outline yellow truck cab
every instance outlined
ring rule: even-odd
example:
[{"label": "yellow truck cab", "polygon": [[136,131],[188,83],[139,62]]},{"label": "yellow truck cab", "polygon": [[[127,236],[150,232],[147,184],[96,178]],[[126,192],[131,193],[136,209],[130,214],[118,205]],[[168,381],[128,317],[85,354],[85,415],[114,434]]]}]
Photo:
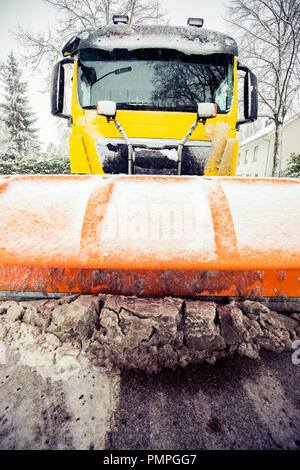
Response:
[{"label": "yellow truck cab", "polygon": [[[120,174],[215,175],[235,175],[238,145],[236,135],[239,124],[257,119],[257,84],[255,74],[237,62],[238,49],[235,40],[224,34],[202,28],[203,20],[190,17],[187,27],[129,25],[127,17],[114,17],[114,24],[82,32],[68,41],[62,51],[64,58],[54,67],[51,101],[52,114],[67,119],[72,127],[70,138],[70,164],[72,173],[85,174]],[[64,113],[65,66],[73,66],[71,115]],[[237,69],[244,71],[244,119],[238,121]]]}]

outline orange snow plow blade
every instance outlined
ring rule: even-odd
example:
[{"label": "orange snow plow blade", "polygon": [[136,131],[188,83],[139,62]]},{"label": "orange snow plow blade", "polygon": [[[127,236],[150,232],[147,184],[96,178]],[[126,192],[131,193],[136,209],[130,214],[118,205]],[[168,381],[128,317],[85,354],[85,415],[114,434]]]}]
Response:
[{"label": "orange snow plow blade", "polygon": [[282,179],[251,179],[223,177],[129,176],[76,176],[34,176],[0,177],[0,290],[8,291],[107,293],[130,295],[175,295],[180,296],[219,295],[265,297],[279,296],[300,297],[300,180]]}]

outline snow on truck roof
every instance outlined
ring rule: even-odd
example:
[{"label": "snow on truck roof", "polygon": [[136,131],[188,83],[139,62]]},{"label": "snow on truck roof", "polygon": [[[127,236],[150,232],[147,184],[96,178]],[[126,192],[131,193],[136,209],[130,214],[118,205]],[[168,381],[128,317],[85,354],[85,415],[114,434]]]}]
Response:
[{"label": "snow on truck roof", "polygon": [[103,26],[95,30],[85,31],[81,38],[79,49],[93,48],[97,48],[109,51],[120,48],[124,48],[130,50],[145,48],[154,48],[175,49],[187,54],[197,54],[206,55],[216,53],[224,53],[238,56],[238,51],[237,44],[233,38],[222,33],[197,27],[191,26],[141,25],[135,25],[117,24],[109,26]]}]

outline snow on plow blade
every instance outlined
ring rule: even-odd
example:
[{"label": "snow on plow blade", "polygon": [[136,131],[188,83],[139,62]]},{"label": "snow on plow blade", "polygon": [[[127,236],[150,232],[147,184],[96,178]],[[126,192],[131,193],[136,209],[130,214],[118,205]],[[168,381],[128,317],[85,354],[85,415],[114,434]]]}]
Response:
[{"label": "snow on plow blade", "polygon": [[285,179],[250,179],[217,177],[104,176],[32,176],[0,177],[0,289],[6,291],[67,292],[106,293],[130,295],[175,295],[179,296],[218,295],[266,297],[277,296],[300,297],[300,181]]}]

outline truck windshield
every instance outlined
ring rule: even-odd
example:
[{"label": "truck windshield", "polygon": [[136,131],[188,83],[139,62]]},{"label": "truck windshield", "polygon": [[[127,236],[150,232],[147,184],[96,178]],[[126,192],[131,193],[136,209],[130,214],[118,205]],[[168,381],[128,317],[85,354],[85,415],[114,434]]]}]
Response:
[{"label": "truck windshield", "polygon": [[195,112],[197,103],[206,102],[212,102],[218,104],[218,113],[227,113],[231,108],[233,93],[233,56],[225,54],[199,55],[186,55],[178,51],[165,49],[142,49],[130,51],[122,49],[115,49],[111,52],[97,49],[83,49],[79,51],[78,70],[78,95],[80,105],[84,108],[95,108],[98,100],[111,100],[116,102],[119,109],[169,110]]}]

